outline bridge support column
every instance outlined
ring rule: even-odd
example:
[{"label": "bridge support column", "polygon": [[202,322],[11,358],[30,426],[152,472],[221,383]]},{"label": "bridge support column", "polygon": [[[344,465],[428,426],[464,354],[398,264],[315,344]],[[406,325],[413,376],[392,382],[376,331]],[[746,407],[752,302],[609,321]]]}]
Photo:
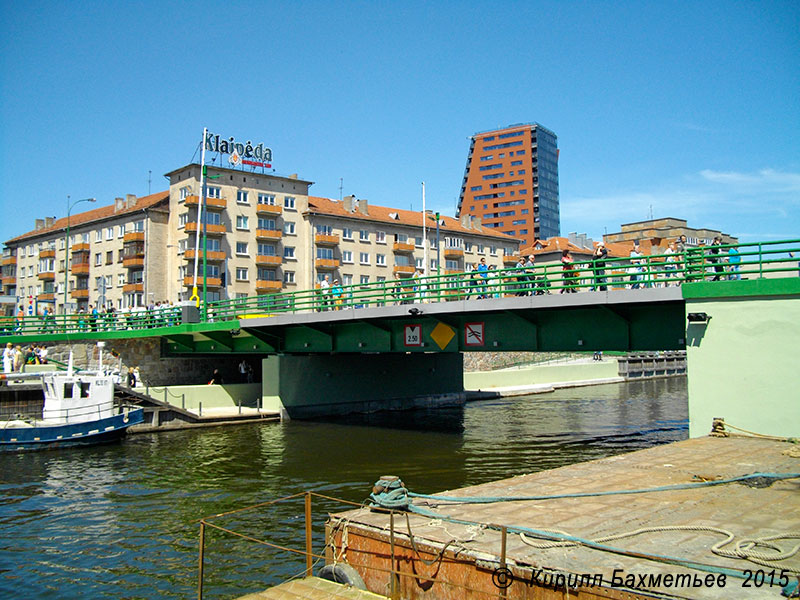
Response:
[{"label": "bridge support column", "polygon": [[463,356],[458,353],[391,354],[282,355],[266,357],[262,362],[264,410],[280,411],[283,417],[304,418],[383,410],[398,410],[421,407],[439,407],[461,405],[465,399],[463,384]]},{"label": "bridge support column", "polygon": [[710,432],[713,418],[720,417],[728,424],[762,434],[789,437],[800,436],[800,298],[800,279],[720,282],[685,286],[687,324],[686,337],[689,405],[690,437],[704,436]]}]

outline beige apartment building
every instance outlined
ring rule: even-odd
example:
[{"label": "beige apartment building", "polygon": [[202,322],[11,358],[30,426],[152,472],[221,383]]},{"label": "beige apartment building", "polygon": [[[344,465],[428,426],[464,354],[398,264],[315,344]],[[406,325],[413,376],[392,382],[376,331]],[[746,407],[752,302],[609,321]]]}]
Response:
[{"label": "beige apartment building", "polygon": [[378,206],[352,196],[339,201],[309,195],[310,180],[207,166],[206,203],[201,217],[201,165],[191,164],[169,173],[170,190],[141,198],[130,195],[105,206],[61,219],[36,220],[36,229],[7,241],[2,260],[2,291],[40,312],[47,305],[59,313],[66,311],[85,310],[97,304],[121,309],[189,299],[194,285],[195,261],[199,292],[203,284],[203,256],[205,260],[206,299],[212,301],[314,288],[327,275],[330,281],[339,280],[343,285],[377,282],[412,276],[417,269],[430,274],[464,272],[482,258],[495,267],[513,266],[520,243],[509,236],[481,226],[479,219],[440,217],[438,227],[435,216],[427,214],[428,265],[424,265],[423,213]]}]

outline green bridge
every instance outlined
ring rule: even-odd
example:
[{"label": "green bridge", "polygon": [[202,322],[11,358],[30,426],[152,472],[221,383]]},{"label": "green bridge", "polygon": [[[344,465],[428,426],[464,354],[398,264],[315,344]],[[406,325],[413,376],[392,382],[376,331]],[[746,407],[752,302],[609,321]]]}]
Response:
[{"label": "green bridge", "polygon": [[[103,315],[56,315],[6,318],[0,327],[0,344],[157,338],[163,358],[243,354],[263,357],[265,395],[279,395],[291,383],[294,396],[329,394],[334,377],[339,394],[358,398],[456,394],[463,391],[461,352],[477,351],[644,351],[687,350],[692,436],[707,433],[712,418],[734,414],[730,421],[748,429],[797,436],[794,426],[800,422],[798,341],[800,337],[800,240],[737,245],[732,253],[727,246],[696,248],[681,254],[544,266],[469,273],[456,273],[278,294],[174,308]],[[316,370],[329,374],[318,381],[305,381],[295,373],[307,374]],[[776,411],[762,411],[764,402],[776,404]],[[357,393],[343,384],[366,387]]]}]

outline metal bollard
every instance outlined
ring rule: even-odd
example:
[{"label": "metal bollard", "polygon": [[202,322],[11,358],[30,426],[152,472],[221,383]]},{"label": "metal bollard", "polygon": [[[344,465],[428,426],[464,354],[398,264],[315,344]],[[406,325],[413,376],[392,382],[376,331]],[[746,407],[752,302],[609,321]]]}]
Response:
[{"label": "metal bollard", "polygon": [[185,409],[185,393],[181,395],[182,403],[182,409]]},{"label": "metal bollard", "polygon": [[199,416],[202,416],[202,402],[198,402],[198,412]]},{"label": "metal bollard", "polygon": [[242,413],[242,407],[241,400],[242,399],[238,400],[238,412],[240,416]]}]

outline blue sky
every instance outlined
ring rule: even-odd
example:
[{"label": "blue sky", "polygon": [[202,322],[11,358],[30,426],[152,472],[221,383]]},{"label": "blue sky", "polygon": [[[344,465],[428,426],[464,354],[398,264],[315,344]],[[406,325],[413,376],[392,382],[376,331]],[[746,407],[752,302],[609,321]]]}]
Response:
[{"label": "blue sky", "polygon": [[163,174],[191,161],[205,126],[221,135],[264,142],[273,149],[276,173],[313,180],[312,194],[338,198],[341,177],[344,192],[387,206],[421,209],[421,181],[425,181],[429,208],[454,215],[471,134],[515,123],[537,121],[559,135],[562,233],[583,231],[596,238],[628,222],[666,216],[688,218],[690,226],[717,228],[746,240],[800,237],[800,3],[794,2],[285,2],[83,2],[3,2],[3,51],[0,55],[0,241],[32,229],[36,218],[66,215],[67,200],[94,196],[104,205],[127,193],[148,194],[148,171],[152,171],[152,192],[168,188]]}]

